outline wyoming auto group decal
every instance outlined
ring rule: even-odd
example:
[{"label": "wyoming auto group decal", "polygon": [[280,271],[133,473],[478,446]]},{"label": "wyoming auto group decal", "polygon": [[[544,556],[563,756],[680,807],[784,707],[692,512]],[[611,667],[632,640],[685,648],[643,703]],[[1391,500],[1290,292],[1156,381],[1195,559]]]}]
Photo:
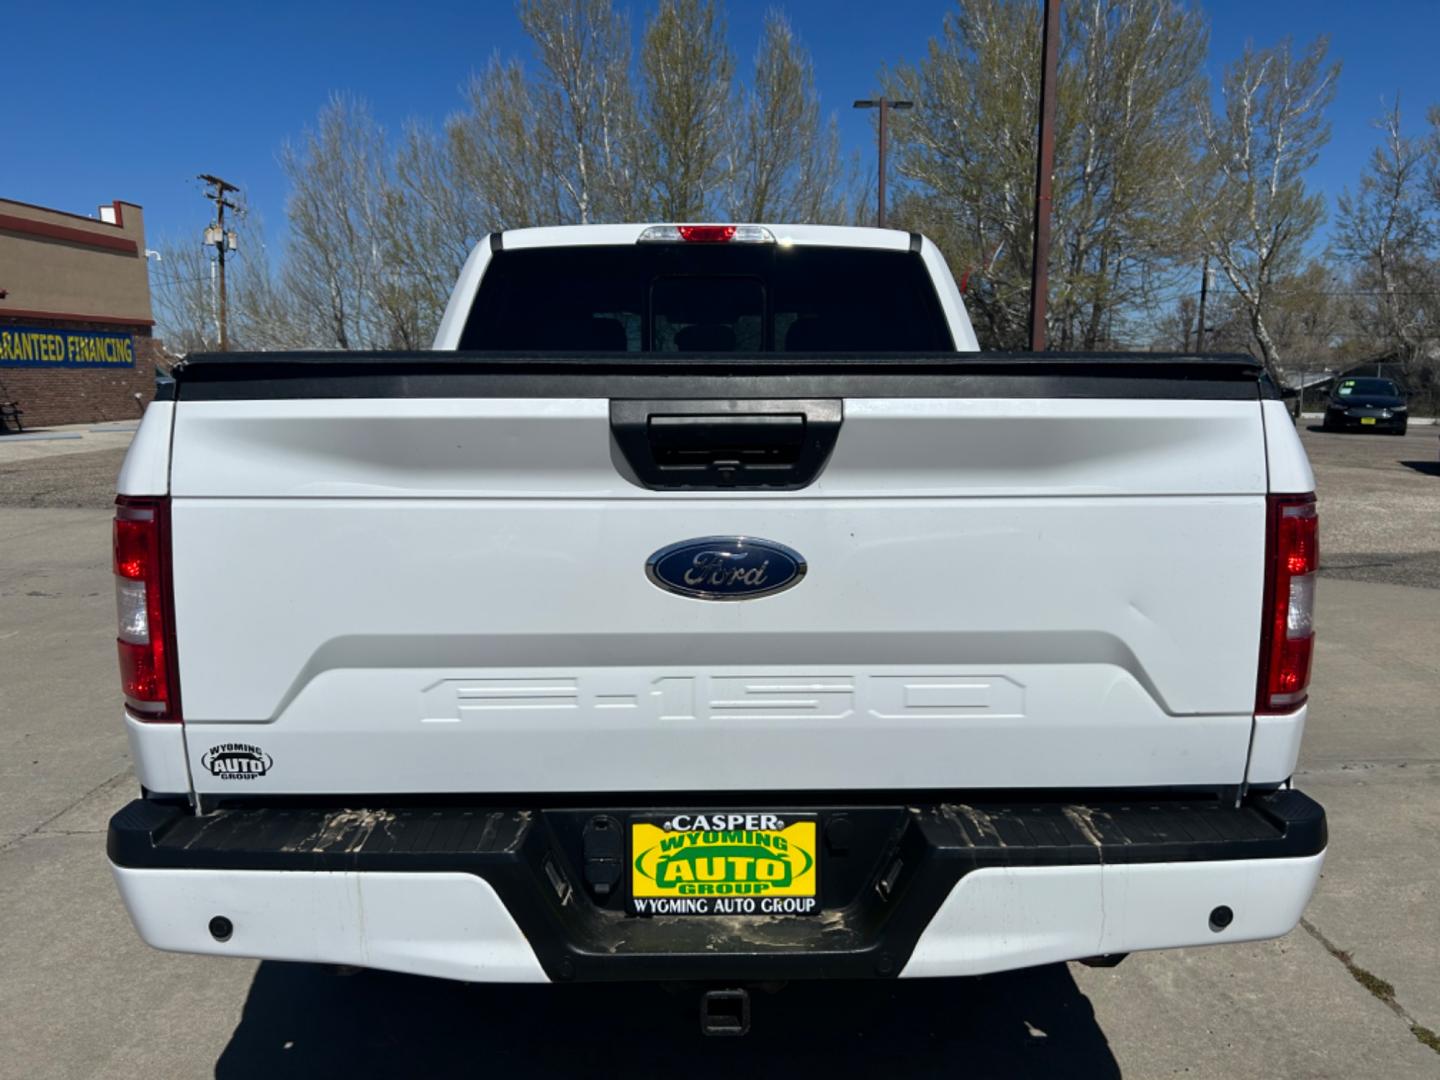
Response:
[{"label": "wyoming auto group decal", "polygon": [[223,780],[253,780],[265,776],[273,764],[272,758],[257,746],[243,743],[224,743],[213,747],[202,756],[201,765],[214,776]]},{"label": "wyoming auto group decal", "polygon": [[796,816],[787,819],[775,814],[735,813],[731,814],[676,814],[661,821],[632,822],[632,903],[635,913],[654,915],[703,914],[812,914],[818,910],[816,875],[817,820]]}]

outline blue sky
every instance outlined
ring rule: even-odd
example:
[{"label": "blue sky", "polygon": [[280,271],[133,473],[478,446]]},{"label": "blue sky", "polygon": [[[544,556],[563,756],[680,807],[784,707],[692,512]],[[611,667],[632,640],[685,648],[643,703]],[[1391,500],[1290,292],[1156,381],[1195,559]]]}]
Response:
[{"label": "blue sky", "polygon": [[[298,134],[333,90],[359,94],[392,131],[412,117],[434,124],[460,105],[460,89],[493,53],[529,55],[509,0],[421,3],[292,1],[220,7],[196,3],[0,5],[6,48],[0,79],[4,138],[0,142],[0,195],[86,214],[115,198],[144,205],[150,242],[198,232],[209,216],[194,174],[210,171],[238,183],[274,239],[283,231],[284,183],[275,159],[284,138]],[[1332,111],[1333,139],[1310,178],[1332,201],[1344,185],[1354,183],[1376,138],[1370,120],[1399,92],[1412,130],[1419,131],[1427,106],[1440,103],[1435,48],[1440,36],[1440,0],[1207,0],[1212,26],[1211,61],[1215,73],[1251,39],[1264,46],[1288,33],[1301,41],[1326,32],[1345,67]],[[832,0],[727,0],[731,42],[745,71],[767,8],[783,9],[814,58],[823,106],[839,115],[846,148],[872,153],[873,129],[849,104],[872,91],[880,65],[920,57],[951,3],[910,0],[881,4]],[[637,23],[654,0],[629,3]]]}]

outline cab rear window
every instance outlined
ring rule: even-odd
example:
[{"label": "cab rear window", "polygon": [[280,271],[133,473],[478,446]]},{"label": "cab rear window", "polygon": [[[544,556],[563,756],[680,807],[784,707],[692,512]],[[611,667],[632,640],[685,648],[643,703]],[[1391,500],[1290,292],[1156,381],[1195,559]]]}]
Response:
[{"label": "cab rear window", "polygon": [[666,353],[947,351],[955,347],[928,273],[918,253],[774,245],[664,244],[535,249],[497,252],[486,270],[459,345],[464,350]]}]

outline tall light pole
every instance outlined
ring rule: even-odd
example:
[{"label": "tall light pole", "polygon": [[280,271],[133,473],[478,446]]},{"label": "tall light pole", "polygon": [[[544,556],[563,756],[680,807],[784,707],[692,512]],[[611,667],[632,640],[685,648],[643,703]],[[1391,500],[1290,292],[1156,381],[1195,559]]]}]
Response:
[{"label": "tall light pole", "polygon": [[914,107],[914,102],[909,100],[891,100],[883,96],[877,99],[868,99],[856,100],[853,107],[862,109],[879,108],[878,135],[878,194],[877,227],[886,228],[887,115],[890,110],[907,110]]},{"label": "tall light pole", "polygon": [[225,198],[229,193],[238,193],[239,187],[213,175],[202,174],[198,177],[207,185],[206,197],[214,201],[217,207],[217,223],[205,229],[205,244],[216,246],[217,254],[219,283],[218,342],[219,351],[228,351],[227,322],[227,299],[225,279],[225,259],[227,250],[234,250],[236,246],[235,232],[225,230],[225,208],[239,209],[238,205]]},{"label": "tall light pole", "polygon": [[1052,180],[1054,156],[1055,92],[1059,36],[1059,0],[1045,0],[1042,40],[1042,68],[1040,84],[1040,98],[1032,268],[1031,304],[1030,308],[1031,350],[1037,352],[1046,349],[1046,315],[1052,203]]}]

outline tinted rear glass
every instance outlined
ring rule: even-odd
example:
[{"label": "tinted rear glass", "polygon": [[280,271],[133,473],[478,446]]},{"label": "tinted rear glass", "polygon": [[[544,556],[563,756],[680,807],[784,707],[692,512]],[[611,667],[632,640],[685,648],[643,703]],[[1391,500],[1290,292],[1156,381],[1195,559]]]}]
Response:
[{"label": "tinted rear glass", "polygon": [[868,352],[953,350],[954,345],[924,264],[917,253],[770,245],[637,244],[633,245],[498,251],[487,269],[460,342],[461,349],[493,351],[762,352]]}]

